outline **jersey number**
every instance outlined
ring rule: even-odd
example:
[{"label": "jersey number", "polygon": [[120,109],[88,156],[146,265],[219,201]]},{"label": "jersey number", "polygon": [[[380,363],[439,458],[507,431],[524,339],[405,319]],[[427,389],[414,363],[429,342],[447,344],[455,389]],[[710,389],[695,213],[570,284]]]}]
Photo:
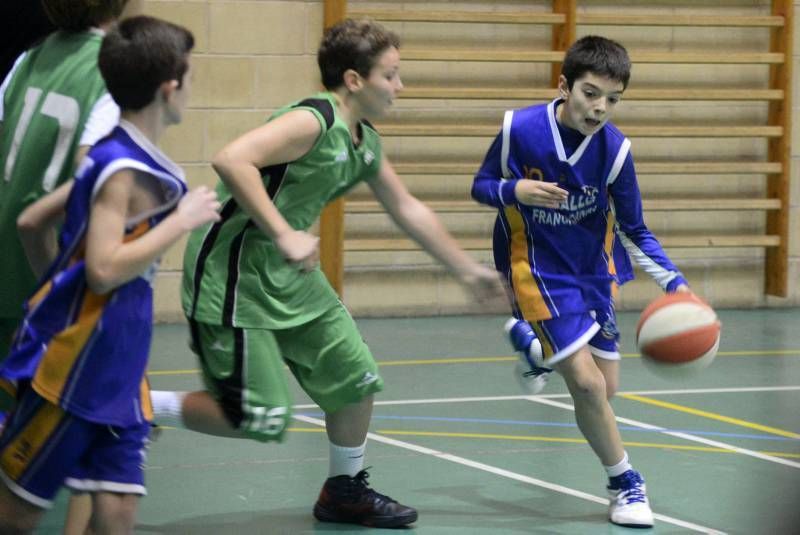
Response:
[{"label": "jersey number", "polygon": [[[42,189],[47,192],[52,191],[60,174],[69,149],[74,137],[80,116],[79,104],[74,98],[54,92],[48,92],[40,109],[41,114],[54,119],[58,122],[59,128],[58,135],[51,159],[42,179]],[[41,100],[43,91],[35,87],[29,87],[25,94],[23,110],[14,133],[12,144],[9,151],[4,172],[4,178],[6,182],[10,181],[18,151],[38,104]]]}]

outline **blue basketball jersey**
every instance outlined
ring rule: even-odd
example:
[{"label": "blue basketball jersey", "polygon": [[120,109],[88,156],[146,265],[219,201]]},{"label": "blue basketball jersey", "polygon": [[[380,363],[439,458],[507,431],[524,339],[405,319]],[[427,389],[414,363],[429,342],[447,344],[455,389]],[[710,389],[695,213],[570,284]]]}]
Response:
[{"label": "blue basketball jersey", "polygon": [[[561,101],[556,100],[550,103],[506,112],[502,130],[490,148],[474,180],[472,194],[477,201],[498,208],[493,243],[496,268],[505,275],[513,290],[515,311],[529,321],[544,320],[564,315],[606,308],[611,301],[614,287],[634,277],[628,253],[668,291],[685,282],[643,221],[640,196],[630,153],[630,141],[609,122],[595,134],[586,137],[569,156],[566,152],[557,125],[555,111]],[[514,191],[517,182],[523,178],[556,183],[568,192],[568,199],[555,209],[518,204]]]},{"label": "blue basketball jersey", "polygon": [[152,282],[157,262],[138,277],[101,296],[93,292],[86,282],[85,241],[93,201],[107,179],[122,169],[133,169],[157,179],[163,193],[158,206],[146,213],[136,215],[126,223],[125,241],[136,239],[158,223],[170,213],[186,190],[183,172],[130,123],[123,121],[110,134],[93,147],[79,167],[67,205],[67,215],[59,238],[60,254],[36,292],[26,305],[26,315],[0,376],[13,380],[32,380],[32,386],[39,395],[69,412],[89,421],[111,425],[128,426],[153,419],[145,373],[152,333]]}]

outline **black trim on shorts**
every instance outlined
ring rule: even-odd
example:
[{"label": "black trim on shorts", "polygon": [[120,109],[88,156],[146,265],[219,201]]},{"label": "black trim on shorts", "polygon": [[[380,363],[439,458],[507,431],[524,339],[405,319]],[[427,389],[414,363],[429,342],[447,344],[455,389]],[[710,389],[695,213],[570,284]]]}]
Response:
[{"label": "black trim on shorts", "polygon": [[[221,399],[217,400],[225,415],[234,428],[239,429],[244,418],[243,402],[244,380],[243,374],[244,350],[244,331],[239,328],[233,328],[234,334],[234,367],[229,377],[222,379],[211,377],[206,378],[213,381]],[[202,352],[198,330],[198,322],[189,318],[190,333],[192,338],[192,348],[205,368],[209,367]]]}]

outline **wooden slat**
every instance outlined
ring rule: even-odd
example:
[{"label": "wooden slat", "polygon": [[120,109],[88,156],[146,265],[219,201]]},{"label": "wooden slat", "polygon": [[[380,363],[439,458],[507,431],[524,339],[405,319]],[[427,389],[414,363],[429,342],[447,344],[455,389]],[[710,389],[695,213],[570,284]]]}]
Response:
[{"label": "wooden slat", "polygon": [[629,54],[633,64],[640,63],[675,64],[679,63],[685,64],[783,64],[786,56],[782,53],[726,52],[638,52],[634,51]]},{"label": "wooden slat", "polygon": [[680,247],[690,248],[711,247],[777,247],[781,243],[779,235],[725,235],[723,236],[659,236],[659,240],[664,247],[671,247],[675,248]]},{"label": "wooden slat", "polygon": [[[639,125],[632,126],[618,125],[621,131],[631,137],[683,137],[687,138],[700,137],[708,138],[755,137],[780,137],[783,133],[783,128],[779,126],[661,126]],[[402,136],[429,137],[494,137],[499,131],[499,125],[475,124],[395,124],[378,124],[378,131],[385,137]]]},{"label": "wooden slat", "polygon": [[706,198],[702,199],[642,199],[643,209],[649,211],[739,211],[776,210],[780,209],[780,201],[777,199],[713,199]]},{"label": "wooden slat", "polygon": [[[354,18],[369,18],[381,21],[408,22],[450,22],[532,24],[564,24],[566,16],[559,13],[500,12],[484,11],[438,11],[373,9],[356,7],[348,11],[348,16]],[[577,23],[585,25],[644,26],[752,27],[784,27],[784,18],[780,16],[728,16],[708,15],[624,14],[585,13],[577,15]]]},{"label": "wooden slat", "polygon": [[[747,162],[737,161],[715,162],[644,162],[636,162],[636,170],[639,175],[648,174],[771,174],[781,173],[782,168],[780,162]],[[393,165],[396,171],[402,175],[415,174],[474,175],[481,163],[477,161],[473,163],[453,162],[439,162],[415,163],[394,162]]]},{"label": "wooden slat", "polygon": [[[778,210],[782,207],[779,199],[706,199],[643,199],[643,209],[649,211],[741,211]],[[493,208],[482,205],[474,201],[448,200],[438,200],[436,201],[426,201],[426,205],[437,212],[446,213],[477,213],[494,210]],[[382,207],[377,201],[353,201],[347,200],[346,205],[346,213],[359,214],[372,214],[385,212]]]},{"label": "wooden slat", "polygon": [[509,24],[563,24],[566,18],[563,14],[551,13],[509,12],[474,11],[463,11],[455,10],[449,11],[397,10],[383,9],[353,8],[348,11],[348,16],[352,18],[369,18],[380,21],[407,22],[433,22],[450,23],[455,22]]},{"label": "wooden slat", "polygon": [[444,49],[420,49],[402,48],[401,53],[402,60],[435,61],[464,61],[487,62],[538,62],[542,63],[551,62],[559,62],[563,59],[564,51],[548,51],[500,49],[495,50],[477,49],[448,50]]},{"label": "wooden slat", "polygon": [[[780,243],[780,237],[775,235],[707,235],[705,236],[659,236],[659,240],[664,247],[671,248],[690,248],[723,247],[737,248],[748,247],[777,247]],[[403,238],[391,239],[377,238],[373,239],[346,239],[344,245],[345,251],[349,252],[380,251],[407,251],[420,250],[420,246],[412,240]],[[458,238],[457,241],[462,250],[485,251],[491,250],[491,238]]]},{"label": "wooden slat", "polygon": [[[346,252],[355,251],[406,251],[421,250],[420,246],[412,240],[403,238],[391,239],[376,238],[374,239],[346,239],[344,243],[344,248]],[[457,239],[458,244],[462,249],[469,250],[491,250],[491,237],[486,238],[465,238]]]},{"label": "wooden slat", "polygon": [[592,25],[638,26],[664,26],[739,27],[784,27],[784,18],[780,16],[714,15],[707,15],[627,14],[582,13],[577,15],[577,24]]},{"label": "wooden slat", "polygon": [[[540,51],[509,49],[422,49],[404,48],[401,52],[402,58],[406,60],[429,61],[462,61],[485,62],[519,62],[536,63],[559,62],[563,59],[564,51]],[[784,63],[785,57],[784,53],[731,52],[684,52],[630,51],[630,56],[633,63],[679,64],[779,64]]]},{"label": "wooden slat", "polygon": [[[502,100],[511,99],[536,101],[553,99],[556,95],[556,90],[552,88],[478,87],[436,87],[411,85],[405,87],[400,95],[401,98],[432,99],[487,99]],[[674,89],[630,89],[625,92],[623,97],[625,101],[680,100],[739,101],[774,101],[783,100],[784,92],[778,89],[714,89],[676,88]]]},{"label": "wooden slat", "polygon": [[753,162],[737,161],[715,162],[646,162],[636,163],[637,174],[775,174],[781,172],[783,166],[778,162]]}]

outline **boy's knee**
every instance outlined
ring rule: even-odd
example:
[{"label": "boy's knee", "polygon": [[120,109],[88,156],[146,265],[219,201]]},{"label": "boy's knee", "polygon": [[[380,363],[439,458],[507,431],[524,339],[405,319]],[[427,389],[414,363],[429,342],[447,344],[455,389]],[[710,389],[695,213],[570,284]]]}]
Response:
[{"label": "boy's knee", "polygon": [[134,526],[137,507],[137,502],[133,500],[114,500],[110,502],[103,502],[102,506],[96,508],[92,515],[91,523],[92,532],[103,533],[132,532]]},{"label": "boy's knee", "polygon": [[595,374],[583,374],[575,378],[573,382],[573,387],[571,390],[573,397],[578,397],[586,399],[605,398],[609,396],[605,380],[602,374],[597,373]]},{"label": "boy's knee", "polygon": [[238,429],[249,437],[263,442],[272,441],[281,441],[288,426],[291,416],[289,408],[284,406],[274,407],[249,407]]}]

